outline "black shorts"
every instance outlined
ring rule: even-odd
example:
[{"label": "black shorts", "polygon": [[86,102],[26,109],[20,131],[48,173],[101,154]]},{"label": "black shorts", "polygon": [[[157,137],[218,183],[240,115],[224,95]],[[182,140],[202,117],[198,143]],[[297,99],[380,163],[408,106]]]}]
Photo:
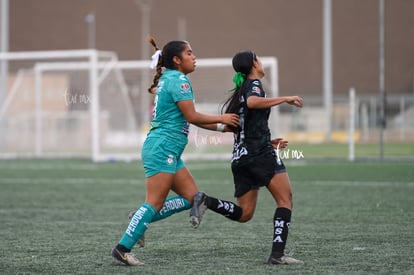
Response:
[{"label": "black shorts", "polygon": [[272,151],[252,158],[247,161],[241,163],[237,161],[232,163],[232,167],[231,165],[233,175],[235,187],[235,191],[234,196],[239,197],[243,195],[249,191],[253,189],[258,189],[263,186],[267,186],[270,182],[272,178],[275,174],[280,173],[286,172],[286,169],[281,159],[277,159],[276,154]]}]

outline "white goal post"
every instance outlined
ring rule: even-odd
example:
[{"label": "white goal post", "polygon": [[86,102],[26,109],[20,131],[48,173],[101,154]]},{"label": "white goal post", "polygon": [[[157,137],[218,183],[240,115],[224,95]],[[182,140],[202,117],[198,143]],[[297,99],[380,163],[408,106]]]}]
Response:
[{"label": "white goal post", "polygon": [[[119,61],[115,53],[93,50],[22,52],[0,53],[0,61],[9,63],[9,73],[6,96],[0,107],[0,158],[21,157],[51,158],[58,157],[85,157],[97,161],[120,160],[134,160],[140,158],[140,149],[148,129],[152,100],[152,96],[146,91],[154,73],[149,68],[150,61]],[[219,107],[229,95],[224,92],[232,88],[231,78],[234,73],[231,64],[231,58],[217,58],[213,59],[197,59],[197,70],[189,76],[195,92],[197,110],[210,114],[216,114]],[[232,134],[207,133],[192,126],[188,148],[182,156],[187,159],[230,159]],[[278,96],[278,71],[276,57],[260,57],[267,74],[264,81],[265,89],[270,96],[274,97]],[[272,128],[278,126],[278,108],[273,108],[270,124]]]},{"label": "white goal post", "polygon": [[[232,68],[232,58],[208,58],[204,59],[197,59],[197,66],[196,71],[189,75],[195,94],[195,105],[197,110],[207,114],[218,114],[221,106],[229,95],[226,91],[232,88],[231,86],[226,86],[221,78],[227,78],[231,82],[234,72]],[[189,143],[186,150],[184,151],[183,158],[187,160],[228,160],[231,156],[231,147],[233,138],[231,133],[218,133],[202,129],[192,125],[189,136]],[[278,65],[276,57],[261,57],[262,64],[268,75],[264,81],[268,95],[276,98],[279,94],[278,77]],[[201,71],[204,69],[216,70],[221,68],[227,70],[226,74],[220,76],[216,75],[211,81],[218,81],[222,94],[218,93],[216,100],[209,99],[209,101],[202,100],[199,103],[198,98],[201,94],[209,92],[211,82],[200,79],[207,78],[211,78],[211,72],[206,75]],[[150,66],[150,61],[120,61],[114,66],[121,70],[145,70]],[[140,158],[140,154],[132,156],[127,154],[121,155],[110,155],[100,154],[98,160],[107,160],[111,158],[123,159]],[[279,112],[278,108],[273,108],[271,116],[271,128],[275,131],[278,124]]]}]

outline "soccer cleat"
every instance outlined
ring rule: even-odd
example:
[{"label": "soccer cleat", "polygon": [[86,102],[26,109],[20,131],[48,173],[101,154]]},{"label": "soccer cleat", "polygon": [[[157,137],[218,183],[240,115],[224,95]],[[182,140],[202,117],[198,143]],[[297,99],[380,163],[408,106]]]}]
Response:
[{"label": "soccer cleat", "polygon": [[282,256],[278,258],[271,256],[270,256],[266,262],[268,264],[273,265],[284,264],[291,265],[300,264],[304,264],[304,262],[300,260],[298,260],[292,257],[285,255]]},{"label": "soccer cleat", "polygon": [[205,201],[206,197],[205,193],[201,192],[197,192],[194,197],[194,201],[192,207],[190,211],[190,222],[193,228],[198,228],[201,222],[202,217],[204,214],[207,208]]},{"label": "soccer cleat", "polygon": [[112,251],[112,256],[119,261],[127,265],[134,266],[144,265],[145,264],[140,261],[139,261],[133,253],[129,252],[122,252],[117,249],[118,248],[113,248]]},{"label": "soccer cleat", "polygon": [[136,210],[132,211],[131,211],[128,216],[128,219],[131,220],[134,215],[136,211]]},{"label": "soccer cleat", "polygon": [[141,238],[138,240],[137,245],[141,248],[145,247],[145,234],[143,234]]},{"label": "soccer cleat", "polygon": [[[142,237],[138,240],[137,245],[141,248],[145,246],[145,232],[143,236],[142,234]],[[136,211],[131,211],[128,216],[128,219],[131,220]]]}]

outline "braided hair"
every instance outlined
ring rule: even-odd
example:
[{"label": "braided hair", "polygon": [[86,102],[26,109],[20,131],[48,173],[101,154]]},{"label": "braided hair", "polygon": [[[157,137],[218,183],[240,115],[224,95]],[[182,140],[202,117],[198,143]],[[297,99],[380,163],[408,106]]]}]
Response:
[{"label": "braided hair", "polygon": [[[148,90],[150,93],[154,94],[160,78],[163,72],[162,67],[169,69],[176,69],[173,59],[174,55],[182,59],[182,52],[185,48],[188,43],[187,41],[171,41],[165,45],[162,50],[161,55],[156,66],[156,72],[153,79],[153,82]],[[160,50],[156,43],[154,38],[152,36],[148,36],[148,42],[154,47],[155,51]]]}]

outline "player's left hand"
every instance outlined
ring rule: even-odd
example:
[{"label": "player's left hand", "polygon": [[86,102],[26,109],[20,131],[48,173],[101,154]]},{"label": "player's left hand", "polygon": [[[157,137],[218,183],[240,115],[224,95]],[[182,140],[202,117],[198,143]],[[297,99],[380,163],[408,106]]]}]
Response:
[{"label": "player's left hand", "polygon": [[288,97],[287,103],[293,106],[295,106],[301,108],[303,107],[303,98],[302,98],[298,96],[292,96]]},{"label": "player's left hand", "polygon": [[271,143],[273,147],[273,148],[278,149],[283,149],[287,147],[288,145],[288,141],[283,139],[284,138],[276,138],[272,140],[271,139]]}]

